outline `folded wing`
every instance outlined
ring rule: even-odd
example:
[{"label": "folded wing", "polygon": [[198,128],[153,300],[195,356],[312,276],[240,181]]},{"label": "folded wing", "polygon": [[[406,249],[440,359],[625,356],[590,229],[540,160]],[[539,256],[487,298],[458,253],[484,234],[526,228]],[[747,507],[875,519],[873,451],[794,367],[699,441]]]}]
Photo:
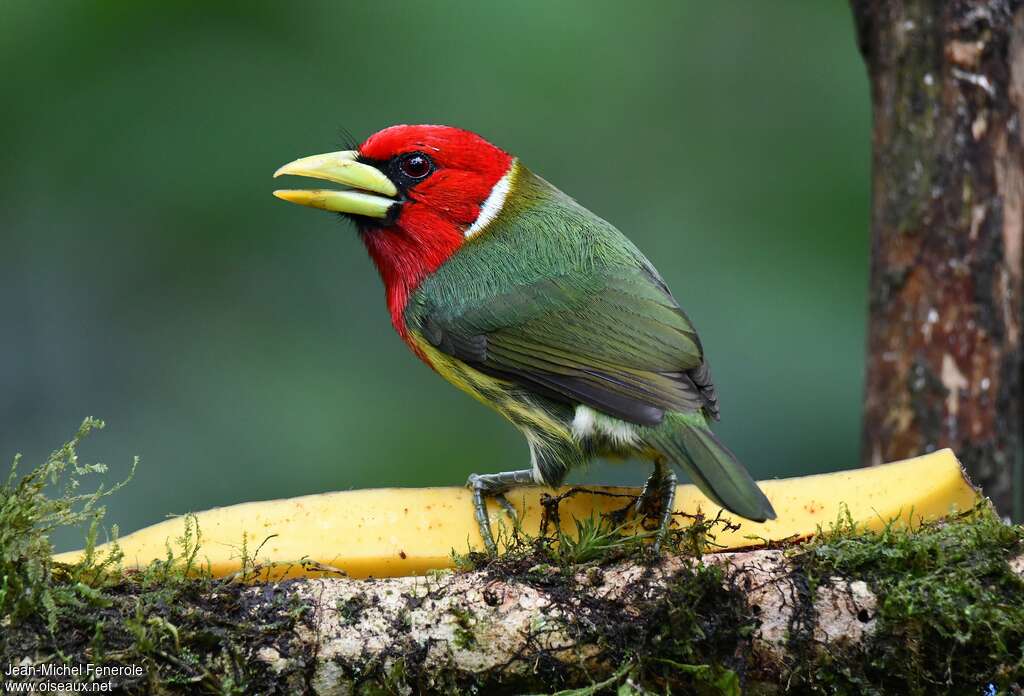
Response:
[{"label": "folded wing", "polygon": [[709,416],[717,417],[718,406],[697,333],[653,269],[637,264],[620,263],[556,276],[508,289],[499,294],[447,309],[428,308],[421,321],[421,331],[434,346],[485,373],[511,381],[570,404],[580,403],[635,424],[655,425],[661,422],[665,411],[693,412],[703,409]]}]

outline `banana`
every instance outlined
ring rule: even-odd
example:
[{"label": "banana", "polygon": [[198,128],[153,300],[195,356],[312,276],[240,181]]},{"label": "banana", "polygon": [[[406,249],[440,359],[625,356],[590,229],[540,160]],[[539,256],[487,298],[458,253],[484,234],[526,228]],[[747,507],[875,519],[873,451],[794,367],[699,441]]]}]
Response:
[{"label": "banana", "polygon": [[[241,571],[243,538],[250,554],[260,547],[256,558],[262,579],[324,574],[325,568],[338,569],[355,578],[413,575],[453,566],[451,552],[483,549],[468,492],[465,488],[437,487],[413,489],[373,489],[317,494],[295,498],[245,503],[198,512],[193,517],[202,535],[197,562],[218,578]],[[715,543],[730,550],[776,541],[807,537],[835,522],[846,507],[856,524],[875,530],[894,520],[913,525],[971,509],[981,494],[970,484],[952,450],[946,450],[881,466],[825,474],[759,482],[778,514],[778,519],[759,524],[733,517],[739,529],[714,530]],[[185,532],[186,517],[174,517],[118,539],[125,568],[142,568],[155,559],[164,559]],[[568,533],[575,529],[573,521],[616,510],[629,501],[625,498],[583,493],[564,498],[559,507],[561,526]],[[525,533],[537,533],[542,516],[541,488],[511,490],[507,496],[519,513]],[[721,511],[691,484],[678,487],[675,511],[713,517]],[[509,522],[503,510],[493,504],[489,509],[494,529]],[[82,550],[54,555],[58,563],[74,564],[82,558]],[[586,487],[590,490],[635,495],[635,488]],[[110,544],[104,544],[96,552],[108,552]]]}]

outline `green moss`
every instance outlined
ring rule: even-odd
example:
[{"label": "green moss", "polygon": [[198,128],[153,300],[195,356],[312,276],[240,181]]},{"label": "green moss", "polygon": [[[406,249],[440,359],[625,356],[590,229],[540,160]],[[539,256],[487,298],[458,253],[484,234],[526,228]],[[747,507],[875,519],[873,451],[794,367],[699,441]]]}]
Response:
[{"label": "green moss", "polygon": [[472,613],[467,608],[455,606],[449,612],[454,616],[456,623],[456,627],[454,631],[454,643],[456,647],[465,650],[471,650],[476,647],[477,643],[476,637],[473,631],[474,618]]},{"label": "green moss", "polygon": [[[89,418],[84,421],[72,440],[51,454],[43,464],[19,478],[20,455],[16,457],[6,481],[0,488],[0,615],[15,621],[31,616],[44,616],[49,630],[55,627],[58,604],[88,603],[97,599],[86,581],[93,581],[119,560],[115,554],[98,565],[92,552],[99,523],[105,513],[100,501],[127,483],[123,481],[107,491],[101,486],[91,493],[80,493],[83,477],[106,472],[103,464],[81,464],[76,451],[82,439],[93,430],[105,427],[101,421]],[[48,536],[54,529],[68,526],[88,526],[87,558],[59,586],[53,582],[52,549]],[[56,487],[61,493],[54,499],[44,493],[48,486]]]},{"label": "green moss", "polygon": [[808,652],[813,646],[807,641],[793,643],[808,659],[806,666],[798,661],[795,683],[818,687],[830,693],[865,693],[948,694],[981,693],[991,685],[1003,691],[1024,680],[1024,582],[1009,566],[1007,560],[1024,552],[1024,529],[1002,523],[985,504],[964,519],[926,526],[911,532],[891,524],[879,532],[864,531],[848,519],[799,550],[793,559],[807,579],[811,597],[816,586],[833,582],[833,578],[864,579],[878,598],[877,615],[877,625],[872,638],[860,646],[811,659]]},{"label": "green moss", "polygon": [[360,595],[355,595],[342,600],[338,600],[336,610],[341,618],[347,623],[355,623],[359,621],[366,606],[366,600]]},{"label": "green moss", "polygon": [[[25,659],[79,665],[90,663],[107,667],[140,665],[144,675],[115,678],[118,693],[140,694],[193,693],[239,694],[293,691],[290,685],[304,683],[307,656],[291,654],[288,668],[278,675],[254,655],[263,647],[288,652],[287,638],[309,609],[280,585],[269,585],[256,596],[241,582],[214,579],[197,562],[202,536],[194,518],[187,518],[183,535],[167,548],[166,556],[141,571],[122,571],[116,543],[113,551],[99,558],[94,544],[104,511],[99,502],[122,485],[80,494],[81,477],[106,471],[104,465],[79,463],[77,449],[83,437],[104,424],[88,418],[70,442],[54,452],[41,466],[18,478],[17,460],[5,485],[0,488],[0,637],[0,664],[10,664]],[[48,533],[61,526],[86,526],[86,552],[82,561],[70,567],[52,562]],[[49,486],[57,486],[58,495],[50,499],[44,491]]]},{"label": "green moss", "polygon": [[671,579],[666,594],[645,605],[639,602],[647,629],[634,637],[633,658],[638,662],[640,682],[663,691],[669,687],[682,693],[707,694],[740,694],[738,672],[743,670],[742,654],[750,652],[750,639],[756,626],[756,619],[747,604],[743,593],[720,566],[696,564],[679,572]]}]

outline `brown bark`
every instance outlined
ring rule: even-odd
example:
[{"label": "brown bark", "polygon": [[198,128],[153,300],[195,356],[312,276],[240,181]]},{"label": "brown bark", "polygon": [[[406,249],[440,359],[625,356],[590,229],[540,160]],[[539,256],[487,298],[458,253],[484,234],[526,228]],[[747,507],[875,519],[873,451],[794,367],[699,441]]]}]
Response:
[{"label": "brown bark", "polygon": [[927,0],[852,0],[860,48],[868,67],[874,111],[870,315],[862,457],[866,465],[905,458],[944,447],[951,447],[1004,516],[1014,512],[1013,471],[1022,444],[1021,377],[1022,216],[1024,212],[1024,159],[1021,140],[1021,117],[1024,106],[1024,13],[1018,0],[936,2]]}]

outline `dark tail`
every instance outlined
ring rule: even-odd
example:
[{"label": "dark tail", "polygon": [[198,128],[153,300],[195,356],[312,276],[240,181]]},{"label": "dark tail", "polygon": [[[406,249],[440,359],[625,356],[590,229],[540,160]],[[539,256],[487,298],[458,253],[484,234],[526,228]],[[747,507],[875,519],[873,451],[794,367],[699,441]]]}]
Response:
[{"label": "dark tail", "polygon": [[720,506],[747,519],[759,522],[776,518],[776,514],[770,502],[744,467],[730,450],[705,426],[694,424],[676,417],[665,422],[646,438],[651,446],[663,453],[670,462],[682,468],[703,493]]}]

